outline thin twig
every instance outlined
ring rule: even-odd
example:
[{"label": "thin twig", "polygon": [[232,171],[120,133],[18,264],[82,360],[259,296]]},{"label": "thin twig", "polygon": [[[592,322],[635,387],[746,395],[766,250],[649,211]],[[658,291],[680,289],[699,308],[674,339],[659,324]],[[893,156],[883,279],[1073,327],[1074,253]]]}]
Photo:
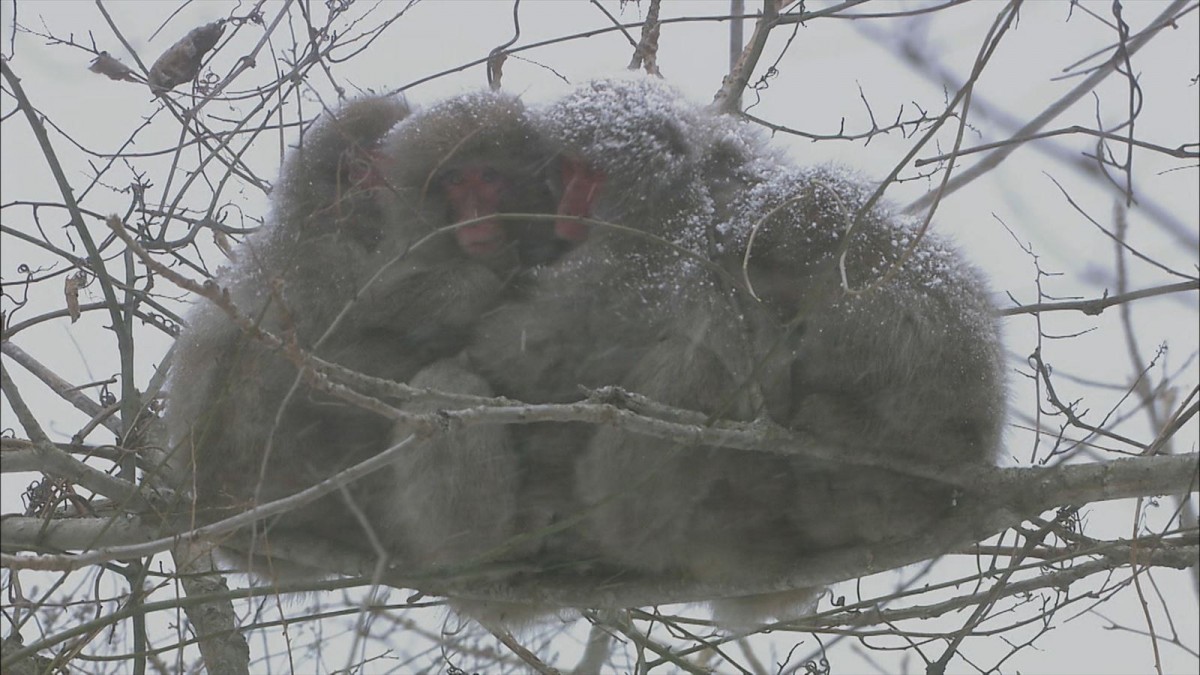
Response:
[{"label": "thin twig", "polygon": [[122,425],[119,417],[112,414],[111,409],[96,402],[27,353],[11,341],[2,341],[0,345],[0,352],[17,362],[61,397],[73,405],[76,409],[93,418],[101,418],[101,423],[118,437],[122,434]]},{"label": "thin twig", "polygon": [[93,492],[104,495],[136,509],[142,506],[141,496],[136,485],[94,468],[62,451],[52,443],[25,402],[20,392],[10,378],[2,363],[0,363],[0,386],[15,414],[29,436],[40,456],[39,463],[43,472],[82,486]]},{"label": "thin twig", "polygon": [[1095,316],[1100,314],[1109,307],[1145,298],[1181,292],[1200,290],[1200,279],[1153,287],[1127,293],[1084,300],[1039,303],[996,310],[996,316],[1012,316],[1026,314],[1035,314],[1053,311],[1079,311],[1086,315]]},{"label": "thin twig", "polygon": [[[1014,136],[1002,141],[983,144],[954,152],[955,156],[961,157],[1014,144],[1018,144],[1053,137],[1077,134],[1086,135],[1111,140],[1117,140],[1173,157],[1183,159],[1193,159],[1200,158],[1200,151],[1187,149],[1196,145],[1195,143],[1183,144],[1175,148],[1171,148],[1108,132],[1088,128],[1078,125],[1037,133],[1022,137]],[[917,160],[913,163],[914,167],[920,167],[944,161],[949,158],[951,154],[943,154],[932,157]]]}]

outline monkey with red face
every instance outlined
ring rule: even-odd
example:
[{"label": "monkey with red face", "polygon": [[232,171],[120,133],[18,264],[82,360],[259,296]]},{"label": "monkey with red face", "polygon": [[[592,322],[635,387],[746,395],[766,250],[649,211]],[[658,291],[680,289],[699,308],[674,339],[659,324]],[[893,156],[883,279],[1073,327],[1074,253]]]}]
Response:
[{"label": "monkey with red face", "polygon": [[[367,316],[388,325],[402,325],[444,353],[412,378],[414,385],[462,394],[491,395],[495,389],[464,355],[454,356],[473,338],[479,317],[512,297],[517,274],[555,258],[568,244],[552,236],[552,221],[545,216],[554,211],[543,171],[550,160],[518,99],[483,92],[452,99],[414,116],[393,131],[384,144],[385,177],[391,190],[386,207],[391,222],[411,223],[404,261],[379,284],[386,294],[370,294]],[[385,541],[412,561],[425,566],[461,565],[478,555],[501,555],[504,543],[515,531],[520,461],[508,428],[472,427],[421,440],[383,473],[375,504]],[[409,404],[411,411],[429,412],[438,408],[434,403]],[[411,337],[407,334],[394,341],[393,348],[404,348]],[[430,236],[434,229],[456,224],[452,231]],[[516,220],[503,214],[535,214]],[[400,426],[397,437],[409,432]]]},{"label": "monkey with red face", "polygon": [[[702,150],[690,136],[702,114],[667,87],[646,80],[613,80],[592,82],[538,113],[541,130],[559,152],[555,237],[577,246],[549,267],[535,271],[530,291],[485,316],[470,351],[477,368],[502,394],[535,403],[578,400],[585,389],[615,384],[672,405],[701,410],[722,418],[753,419],[758,398],[741,312],[732,285],[709,259],[714,211],[701,170]],[[579,424],[536,424],[514,429],[529,469],[521,493],[527,527],[553,530],[541,554],[556,563],[605,564],[633,573],[701,570],[722,551],[742,550],[762,529],[710,518],[710,512],[724,508],[726,460],[740,460],[739,471],[758,471],[758,459],[712,448],[672,444],[617,429]],[[762,471],[763,479],[785,480],[787,473]],[[612,225],[591,226],[580,218],[594,218]],[[762,495],[776,489],[760,485]]]},{"label": "monkey with red face", "polygon": [[[404,103],[373,97],[353,102],[319,122],[285,166],[270,222],[241,247],[236,265],[219,279],[240,309],[274,332],[292,331],[300,345],[326,359],[367,374],[465,393],[489,394],[487,385],[451,360],[465,344],[480,313],[500,301],[507,280],[522,266],[552,255],[549,224],[499,219],[500,211],[544,212],[552,209],[544,182],[528,177],[545,162],[535,138],[523,130],[524,112],[515,99],[485,93],[453,99],[410,117]],[[186,458],[202,519],[208,520],[293,493],[389,446],[396,431],[390,422],[342,401],[308,390],[289,361],[239,332],[216,308],[205,306],[194,312],[177,352],[168,418],[172,441]],[[368,514],[367,525],[381,531],[392,550],[426,562],[438,559],[431,541],[462,527],[456,504],[423,499],[413,509],[446,514],[447,523],[428,522],[426,543],[406,526],[419,520],[396,514],[395,503],[421,479],[437,495],[439,481],[475,466],[466,459],[444,472],[416,477],[402,463],[369,477],[346,492],[280,518],[275,526],[359,548],[365,540],[355,511]],[[496,495],[480,527],[502,536],[511,513],[513,466],[507,442],[480,438],[473,441],[496,457],[477,486]],[[440,454],[436,439],[412,453],[411,461]],[[260,536],[255,554],[263,554],[268,542]],[[242,560],[262,571],[262,558]],[[270,291],[275,281],[282,282],[282,294]]]},{"label": "monkey with red face", "polygon": [[[531,522],[579,522],[546,547],[545,554],[735,585],[779,577],[803,563],[804,554],[903,539],[934,525],[953,505],[953,491],[943,484],[862,466],[854,459],[884,456],[946,469],[993,460],[1003,413],[1003,388],[997,336],[983,282],[954,249],[934,235],[918,241],[911,226],[879,206],[849,225],[869,194],[862,180],[833,169],[798,170],[735,122],[706,114],[656,82],[602,80],[586,85],[541,113],[543,131],[559,151],[559,215],[594,217],[640,232],[638,238],[617,227],[588,227],[571,216],[555,222],[555,237],[584,243],[538,275],[534,291],[486,316],[471,350],[479,370],[504,394],[535,402],[574,400],[582,387],[617,384],[660,401],[722,418],[749,419],[764,415],[848,456],[845,464],[669,443],[608,427],[533,425],[518,432],[542,479],[521,490]],[[800,589],[715,602],[720,620],[739,625],[803,609],[815,593]],[[837,258],[845,242],[850,292],[839,288]],[[570,491],[536,489],[574,482]],[[726,269],[714,275],[708,262]]]}]

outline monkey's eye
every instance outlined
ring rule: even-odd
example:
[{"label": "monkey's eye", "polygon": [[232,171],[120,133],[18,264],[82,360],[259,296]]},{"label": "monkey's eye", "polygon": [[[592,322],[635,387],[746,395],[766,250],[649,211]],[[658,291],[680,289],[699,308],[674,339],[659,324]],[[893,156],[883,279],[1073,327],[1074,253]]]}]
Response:
[{"label": "monkey's eye", "polygon": [[488,183],[495,183],[500,182],[502,178],[500,172],[491,167],[484,167],[481,172],[480,177],[483,182]]},{"label": "monkey's eye", "polygon": [[464,183],[465,179],[462,172],[457,170],[451,170],[444,173],[440,179],[443,184],[449,186],[456,186]]}]

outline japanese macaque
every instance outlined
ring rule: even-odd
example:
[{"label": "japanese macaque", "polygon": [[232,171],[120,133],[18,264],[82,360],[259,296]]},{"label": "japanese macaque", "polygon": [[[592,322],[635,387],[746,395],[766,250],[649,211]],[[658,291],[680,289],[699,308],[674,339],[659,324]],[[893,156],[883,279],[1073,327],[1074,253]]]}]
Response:
[{"label": "japanese macaque", "polygon": [[[554,208],[544,181],[536,176],[546,161],[516,99],[490,94],[459,96],[410,117],[404,104],[382,97],[357,100],[321,121],[285,165],[270,224],[243,245],[235,268],[219,279],[238,308],[273,333],[294,335],[297,343],[320,357],[367,374],[459,393],[488,394],[487,384],[459,368],[454,358],[466,344],[481,313],[501,301],[507,280],[522,266],[551,259],[558,249],[550,222],[511,221],[493,217],[502,212],[544,213]],[[384,449],[405,432],[382,417],[306,386],[291,361],[240,332],[215,306],[200,306],[180,342],[172,381],[169,420],[172,438],[185,454],[202,519],[209,520],[294,493]],[[421,441],[399,462],[330,497],[278,519],[276,526],[364,550],[367,527],[393,552],[419,563],[486,549],[505,536],[515,494],[513,460],[506,435],[467,428],[446,438]],[[257,556],[268,553],[269,540],[259,537]],[[458,480],[472,482],[470,495],[455,487]],[[263,571],[262,560],[240,561]],[[482,513],[463,500],[486,504]],[[460,538],[466,526],[479,528]]]},{"label": "japanese macaque", "polygon": [[[422,331],[421,338],[443,350],[452,344],[457,354],[474,331],[476,318],[512,294],[510,279],[517,271],[552,260],[570,244],[552,236],[552,218],[504,219],[499,214],[551,214],[554,208],[543,172],[549,161],[518,99],[485,93],[452,99],[399,125],[385,143],[386,179],[396,198],[388,204],[392,222],[422,222],[426,232],[450,223],[466,223],[436,240],[417,241],[410,254],[423,261],[433,256],[437,262],[412,272],[421,282],[410,300],[390,293],[377,303],[378,312],[396,312],[399,323]],[[383,473],[375,500],[386,544],[422,566],[463,566],[476,557],[505,555],[501,547],[515,531],[518,461],[508,428],[492,426],[473,426],[421,440]],[[413,377],[412,385],[461,394],[493,395],[489,382],[474,373],[465,357],[439,359]],[[447,311],[462,313],[461,334],[429,319]],[[466,294],[449,295],[447,290],[462,285],[466,275],[478,275]],[[407,406],[414,412],[433,412],[438,406],[424,403]],[[411,281],[382,284],[381,288],[410,288]],[[440,247],[440,253],[420,252],[421,246]],[[397,439],[410,432],[402,427],[396,429]]]},{"label": "japanese macaque", "polygon": [[[481,373],[502,393],[533,402],[573,400],[584,387],[616,384],[659,401],[726,419],[750,420],[763,414],[848,457],[842,464],[667,442],[605,426],[594,430],[566,425],[537,425],[518,432],[524,456],[540,457],[536,475],[554,478],[522,489],[526,523],[580,520],[578,531],[545,547],[550,556],[576,550],[630,571],[673,572],[701,581],[737,583],[774,577],[802,567],[805,554],[903,539],[932,526],[953,507],[955,493],[949,483],[864,466],[860,460],[881,457],[934,470],[993,460],[1004,401],[998,341],[984,285],[953,249],[879,208],[869,210],[850,231],[845,270],[851,292],[842,291],[836,262],[851,219],[869,195],[861,180],[832,169],[798,171],[728,120],[708,116],[653,81],[598,81],[552,105],[541,114],[544,132],[561,152],[557,238],[586,242],[541,273],[525,301],[507,304],[485,318],[470,352]],[[810,608],[814,589],[716,600],[713,610],[723,624],[744,625]],[[580,444],[586,447],[574,466],[574,491],[564,496],[544,488],[572,474],[564,466]],[[590,216],[620,227],[591,226],[569,216]],[[715,274],[709,259],[726,269]]]},{"label": "japanese macaque", "polygon": [[[247,242],[233,271],[220,280],[242,311],[321,357],[368,374],[458,394],[507,396],[535,404],[580,400],[587,390],[611,384],[721,421],[768,418],[846,456],[845,463],[672,442],[618,428],[577,423],[463,427],[417,439],[393,464],[321,503],[279,519],[278,526],[362,549],[369,538],[420,571],[452,573],[492,559],[532,561],[548,570],[668,575],[735,588],[803,568],[805,554],[905,539],[932,527],[954,507],[955,490],[927,474],[994,460],[1004,397],[998,340],[985,285],[952,248],[878,206],[857,214],[870,196],[862,180],[833,169],[797,170],[732,119],[714,117],[652,79],[599,80],[532,114],[511,97],[472,93],[412,115],[397,101],[365,98],[321,122],[286,166],[271,224]],[[307,386],[291,361],[237,330],[217,309],[205,306],[180,342],[169,413],[172,437],[193,462],[197,499],[206,519],[291,494],[407,437],[410,430]],[[807,607],[815,593],[799,590],[714,601],[719,620],[738,625]],[[522,613],[506,603],[455,602],[466,614],[505,621]],[[916,473],[864,466],[876,457],[920,468]],[[443,404],[423,399],[401,404],[409,412],[432,413]]]},{"label": "japanese macaque", "polygon": [[[992,462],[998,449],[1005,395],[999,336],[985,282],[954,248],[935,233],[918,234],[915,225],[877,205],[858,215],[874,189],[854,173],[833,167],[794,169],[751,151],[752,156],[734,177],[744,185],[722,204],[725,262],[730,269],[745,269],[748,286],[785,328],[785,351],[791,355],[790,392],[786,409],[772,408],[781,423],[854,454],[878,454],[934,469]],[[862,522],[860,536],[875,527],[895,535],[894,525]]]},{"label": "japanese macaque", "polygon": [[[935,473],[995,461],[1003,417],[1005,389],[998,332],[984,280],[953,248],[935,234],[918,235],[916,227],[878,205],[858,215],[873,191],[861,178],[837,168],[794,169],[765,149],[763,142],[730,120],[717,121],[705,169],[717,196],[721,258],[731,272],[744,275],[748,288],[778,322],[769,352],[789,359],[787,395],[769,405],[775,420],[848,457],[844,465],[799,458],[791,462],[796,492],[778,507],[788,515],[787,531],[803,553],[912,538],[950,513],[957,495],[952,483],[856,464],[852,459],[882,458]],[[788,615],[786,596],[767,595],[715,603],[715,612],[727,622],[742,623],[766,614]]]},{"label": "japanese macaque", "polygon": [[[561,152],[557,238],[587,241],[536,275],[536,284],[523,302],[509,303],[485,318],[470,352],[477,367],[500,393],[533,402],[562,402],[582,398],[583,389],[615,384],[668,404],[699,410],[723,418],[752,420],[761,396],[757,382],[750,382],[752,365],[740,309],[726,274],[709,261],[713,209],[700,170],[701,149],[689,135],[701,113],[663,85],[647,80],[602,80],[588,84],[541,112],[542,130]],[[525,524],[528,529],[564,521],[578,524],[548,541],[543,555],[550,560],[577,554],[636,573],[674,571],[703,577],[712,563],[771,532],[770,519],[743,519],[749,503],[735,500],[727,480],[734,463],[741,475],[754,474],[758,513],[769,514],[770,493],[779,501],[790,495],[787,471],[771,471],[755,457],[714,448],[680,445],[607,427],[541,424],[518,430],[523,455],[539,481],[523,486]],[[573,217],[595,218],[613,225],[589,225]]]},{"label": "japanese macaque", "polygon": [[[297,380],[297,370],[282,354],[274,353],[242,331],[216,306],[204,302],[189,316],[189,325],[179,339],[169,385],[168,430],[183,474],[194,490],[197,521],[210,521],[295,492],[382,447],[390,436],[389,422],[313,392]],[[240,311],[274,333],[292,332],[301,345],[312,348],[371,275],[365,264],[391,235],[375,203],[379,195],[370,170],[372,154],[390,127],[410,113],[400,100],[372,98],[350,104],[318,121],[284,166],[268,224],[238,248],[236,263],[216,278]],[[314,534],[337,537],[354,518],[335,505],[303,509],[293,519],[311,524]],[[247,565],[270,562],[253,556],[237,562]]]}]

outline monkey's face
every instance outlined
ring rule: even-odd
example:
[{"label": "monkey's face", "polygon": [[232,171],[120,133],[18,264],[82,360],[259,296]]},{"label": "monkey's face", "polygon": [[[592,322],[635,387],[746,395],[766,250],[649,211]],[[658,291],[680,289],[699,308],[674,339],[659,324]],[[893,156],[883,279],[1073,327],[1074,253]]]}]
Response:
[{"label": "monkey's face", "polygon": [[375,148],[364,149],[356,148],[351,148],[344,153],[339,162],[339,170],[338,179],[340,184],[350,191],[378,190],[386,188],[386,180],[383,169],[384,155]]},{"label": "monkey's face", "polygon": [[493,256],[506,244],[507,236],[501,220],[492,216],[501,212],[501,204],[504,196],[510,189],[509,181],[494,168],[486,165],[468,165],[444,172],[440,181],[450,209],[449,219],[451,223],[467,223],[454,230],[455,239],[463,252],[470,258],[487,258]]},{"label": "monkey's face", "polygon": [[600,195],[607,176],[603,171],[590,166],[584,161],[574,157],[565,156],[560,159],[561,194],[555,215],[569,217],[557,219],[554,224],[554,236],[564,242],[577,243],[587,239],[588,229],[586,224],[568,218],[578,217],[592,218],[595,201]]},{"label": "monkey's face", "polygon": [[[439,176],[438,184],[446,203],[448,224],[463,224],[454,229],[455,242],[463,255],[486,264],[510,262],[514,254],[522,267],[531,267],[554,261],[575,243],[575,239],[555,235],[555,227],[549,220],[553,203],[547,187],[535,177],[532,171],[519,168],[507,168],[500,162],[487,163],[482,161],[462,165],[445,171]],[[501,214],[547,214],[547,219],[525,219],[501,218]]]}]

